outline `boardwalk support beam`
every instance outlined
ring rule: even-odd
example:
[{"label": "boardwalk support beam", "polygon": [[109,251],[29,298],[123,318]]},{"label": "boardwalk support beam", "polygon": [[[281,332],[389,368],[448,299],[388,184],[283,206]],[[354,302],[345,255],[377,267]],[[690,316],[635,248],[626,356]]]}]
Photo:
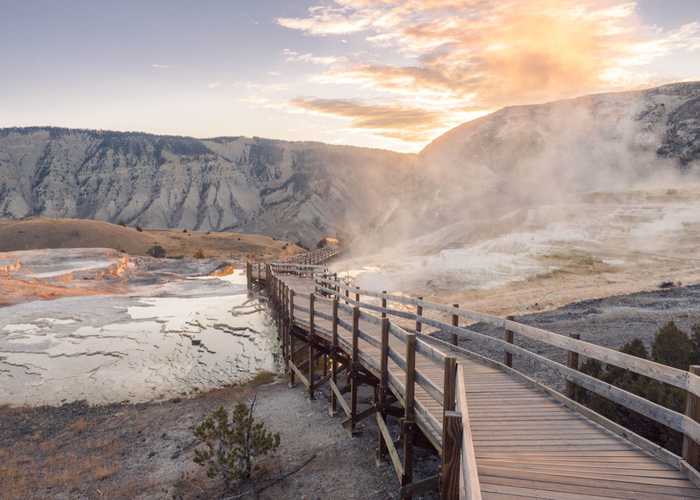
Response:
[{"label": "boardwalk support beam", "polygon": [[[406,351],[405,355],[406,369],[404,405],[404,417],[401,422],[401,428],[403,448],[403,474],[401,478],[401,487],[409,485],[413,480],[413,441],[415,429],[415,359],[416,337],[415,333],[406,335]],[[407,500],[411,498],[411,494],[407,494],[402,497]]]},{"label": "boardwalk support beam", "polygon": [[359,326],[360,310],[358,306],[353,307],[352,326],[352,355],[351,362],[352,364],[350,372],[351,378],[351,402],[350,407],[351,411],[350,418],[350,431],[352,435],[355,431],[355,426],[357,414],[358,383],[360,383],[359,376]]}]

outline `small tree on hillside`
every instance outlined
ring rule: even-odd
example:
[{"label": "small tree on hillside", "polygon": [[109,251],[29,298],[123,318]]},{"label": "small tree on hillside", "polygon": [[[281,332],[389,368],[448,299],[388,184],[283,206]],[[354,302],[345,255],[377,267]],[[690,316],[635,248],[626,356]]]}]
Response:
[{"label": "small tree on hillside", "polygon": [[166,257],[166,251],[162,246],[158,245],[154,245],[148,249],[146,253],[150,256],[153,257],[158,258],[162,258]]},{"label": "small tree on hillside", "polygon": [[655,340],[652,347],[652,358],[656,361],[686,371],[689,367],[694,348],[693,342],[686,333],[680,330],[673,321],[670,321],[657,332]]},{"label": "small tree on hillside", "polygon": [[[620,350],[624,353],[672,366],[686,371],[690,364],[700,360],[700,325],[693,326],[691,338],[671,321],[658,330],[651,347],[651,357],[640,339],[635,339],[625,344]],[[685,405],[685,394],[683,390],[619,367],[603,364],[596,360],[588,360],[582,367],[582,371],[615,386],[678,412],[683,412]],[[583,403],[600,413],[643,436],[679,454],[682,440],[681,434],[624,407],[588,391],[584,391]]]},{"label": "small tree on hillside", "polygon": [[267,430],[264,423],[256,421],[254,417],[255,397],[249,406],[239,402],[233,410],[230,421],[226,411],[222,406],[205,418],[203,422],[195,428],[195,437],[206,447],[195,449],[194,463],[207,468],[207,474],[209,478],[221,477],[224,481],[227,491],[237,482],[249,478],[256,459],[277,449],[280,443],[280,437],[278,433],[272,433]]}]

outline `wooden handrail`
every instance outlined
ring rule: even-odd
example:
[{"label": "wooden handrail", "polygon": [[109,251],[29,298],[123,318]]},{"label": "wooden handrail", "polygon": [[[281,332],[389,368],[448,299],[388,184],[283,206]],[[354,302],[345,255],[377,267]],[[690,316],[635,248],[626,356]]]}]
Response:
[{"label": "wooden handrail", "polygon": [[[635,372],[648,377],[686,390],[694,396],[700,396],[700,377],[692,373],[626,354],[608,348],[499,317],[477,313],[451,305],[439,304],[413,298],[369,291],[347,285],[337,280],[329,280],[326,276],[314,280],[321,290],[331,293],[344,290],[381,299],[383,304],[395,300],[403,304],[416,306],[416,312],[402,311],[350,299],[348,301],[351,305],[388,315],[414,320],[455,336],[484,342],[500,347],[509,355],[519,355],[538,362],[561,373],[567,382],[576,384],[683,434],[700,445],[700,423],[687,416],[641,397],[550,359],[513,344],[511,336],[506,335],[506,341],[465,328],[454,325],[454,317],[459,316],[486,323],[503,328],[508,332],[516,333],[528,338]],[[451,324],[424,316],[426,309],[449,313],[452,318]],[[393,333],[405,331],[392,323]],[[444,359],[445,354],[441,352],[439,358]],[[320,286],[326,284],[332,288]]]},{"label": "wooden handrail", "polygon": [[[496,316],[478,313],[449,305],[429,302],[408,297],[373,292],[366,290],[360,290],[360,294],[409,305],[419,305],[424,309],[434,310],[486,323],[543,343],[598,360],[607,364],[611,364],[688,391],[700,398],[700,377],[689,372],[624,353],[592,343],[567,337],[559,334]],[[407,311],[401,311],[400,317],[417,321],[448,331],[452,325]],[[397,310],[361,303],[360,306],[392,315]],[[340,289],[349,288],[345,285],[339,284]]]},{"label": "wooden handrail", "polygon": [[464,369],[461,363],[458,363],[457,372],[456,409],[461,414],[462,420],[462,440],[460,494],[460,499],[471,500],[481,500],[481,489],[479,479],[476,459],[469,417],[468,405],[466,395],[465,376]]}]

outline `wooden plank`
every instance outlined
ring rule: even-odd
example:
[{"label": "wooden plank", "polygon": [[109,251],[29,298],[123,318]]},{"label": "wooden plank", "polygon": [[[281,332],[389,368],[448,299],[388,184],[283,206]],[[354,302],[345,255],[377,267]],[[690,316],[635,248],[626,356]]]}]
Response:
[{"label": "wooden plank", "polygon": [[290,367],[302,383],[308,388],[310,385],[308,380],[307,379],[301,372],[294,363],[290,360],[289,365]]},{"label": "wooden plank", "polygon": [[[562,487],[603,488],[619,492],[631,492],[648,494],[683,495],[695,495],[698,491],[694,488],[663,484],[643,484],[636,482],[582,478],[571,476],[560,476],[552,474],[529,471],[522,471],[515,469],[497,468],[484,466],[479,469],[482,477],[500,478],[512,480],[522,480],[530,482],[537,482],[548,485],[543,489],[557,489]],[[491,480],[487,482],[496,482],[496,480]],[[689,485],[688,481],[683,482]]]},{"label": "wooden plank", "polygon": [[341,407],[347,416],[351,415],[351,411],[350,407],[345,400],[342,393],[333,380],[332,379],[329,381],[329,385],[333,393],[335,394],[337,402]]},{"label": "wooden plank", "polygon": [[403,477],[403,467],[399,456],[388,428],[384,420],[378,412],[376,418],[378,427],[383,438],[396,473],[399,479]]},{"label": "wooden plank", "polygon": [[608,473],[606,469],[584,469],[577,467],[562,468],[557,466],[551,467],[529,467],[525,466],[521,467],[517,464],[506,465],[502,464],[498,464],[480,463],[481,470],[487,474],[491,471],[498,469],[504,474],[509,475],[509,471],[515,471],[519,474],[525,473],[544,474],[554,476],[561,476],[582,479],[590,479],[623,483],[645,484],[663,486],[683,487],[689,484],[684,475],[665,477],[640,475],[639,473],[615,474]]}]

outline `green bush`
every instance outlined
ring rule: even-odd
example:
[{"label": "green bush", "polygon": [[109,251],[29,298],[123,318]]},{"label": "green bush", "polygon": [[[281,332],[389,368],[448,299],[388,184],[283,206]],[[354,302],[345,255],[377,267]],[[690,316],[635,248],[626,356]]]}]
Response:
[{"label": "green bush", "polygon": [[265,427],[264,423],[256,421],[254,417],[255,397],[249,406],[242,403],[237,403],[232,413],[230,421],[227,411],[222,406],[206,417],[195,429],[194,433],[196,438],[205,447],[195,449],[194,463],[207,468],[207,476],[211,478],[221,477],[229,491],[236,482],[249,478],[256,459],[277,449],[280,443],[280,434],[269,432]]},{"label": "green bush", "polygon": [[158,258],[162,258],[166,257],[166,251],[162,246],[158,245],[154,245],[148,249],[146,253],[150,256],[153,257]]},{"label": "green bush", "polygon": [[205,255],[202,249],[198,249],[193,255],[194,258],[197,259],[204,259],[205,257]]},{"label": "green bush", "polygon": [[[686,370],[700,359],[700,325],[693,326],[691,338],[671,321],[657,331],[649,353],[640,339],[635,339],[625,344],[619,351],[638,357],[669,365],[682,370]],[[685,391],[616,366],[606,365],[596,360],[590,359],[581,366],[582,371],[608,383],[675,411],[682,413],[685,407]],[[588,391],[584,391],[582,402],[599,413],[676,453],[680,453],[682,438],[681,434],[635,412]]]}]

